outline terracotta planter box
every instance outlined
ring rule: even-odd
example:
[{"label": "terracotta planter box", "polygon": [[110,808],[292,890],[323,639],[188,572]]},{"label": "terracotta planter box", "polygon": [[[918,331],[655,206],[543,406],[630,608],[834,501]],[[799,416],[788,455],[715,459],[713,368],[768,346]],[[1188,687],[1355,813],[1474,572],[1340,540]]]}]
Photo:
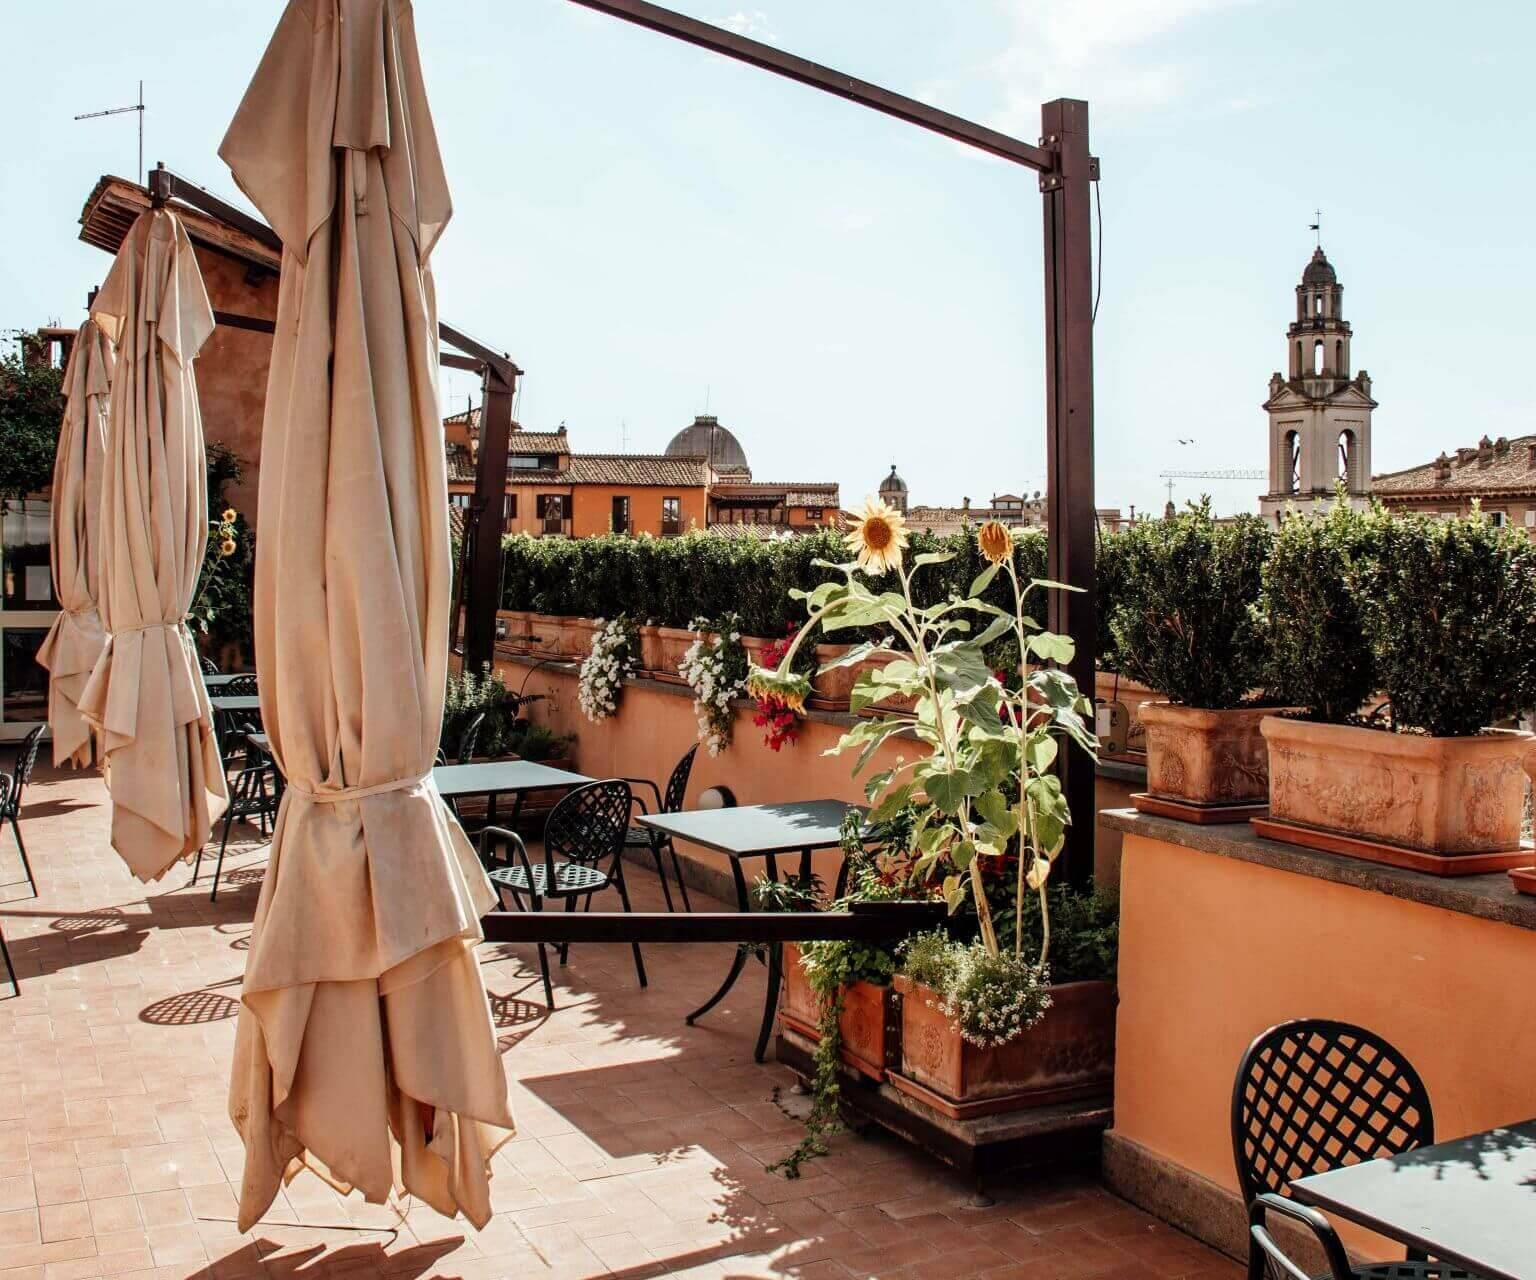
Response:
[{"label": "terracotta planter box", "polygon": [[584,617],[567,617],[562,620],[559,652],[564,656],[579,661],[590,655],[593,635],[596,629],[596,620]]},{"label": "terracotta planter box", "polygon": [[1492,729],[1476,736],[1441,738],[1271,716],[1261,722],[1270,762],[1270,819],[1428,853],[1459,856],[1515,851],[1519,848],[1526,767],[1531,763],[1536,741],[1529,733]]},{"label": "terracotta planter box", "polygon": [[[843,1063],[860,1074],[877,1081],[885,1080],[888,1067],[894,1063],[899,1025],[892,988],[859,981],[847,988],[839,1021],[842,1040],[840,1056]],[[799,947],[787,943],[783,949],[783,975],[780,1017],[784,1025],[812,1043],[819,1042],[819,1004],[801,970]]]},{"label": "terracotta planter box", "polygon": [[640,670],[649,674],[656,674],[661,670],[663,663],[663,652],[660,632],[661,628],[652,624],[638,626],[639,650],[638,659]]},{"label": "terracotta planter box", "polygon": [[823,672],[819,668],[844,656],[852,646],[838,644],[816,644],[815,652],[818,669],[811,677],[812,692],[808,701],[810,705],[822,710],[847,712],[852,690],[860,669],[858,664]]},{"label": "terracotta planter box", "polygon": [[499,610],[497,617],[505,623],[506,637],[501,643],[516,652],[526,652],[535,647],[535,642],[532,637],[536,630],[534,619],[539,616],[525,610]]},{"label": "terracotta planter box", "polygon": [[[890,695],[862,709],[861,715],[890,714],[913,714],[917,702],[916,698],[896,695]],[[895,655],[874,655],[863,660],[854,668],[855,684],[859,675],[866,671],[881,669],[898,660]]]},{"label": "terracotta planter box", "polygon": [[1150,701],[1140,707],[1140,718],[1145,729],[1149,793],[1155,798],[1206,806],[1263,805],[1269,792],[1269,755],[1259,726],[1275,709],[1210,710]]},{"label": "terracotta planter box", "polygon": [[525,615],[527,619],[527,633],[529,638],[526,642],[528,651],[541,656],[551,656],[559,654],[566,619],[559,616],[530,612]]},{"label": "terracotta planter box", "polygon": [[981,1049],[964,1040],[956,1024],[940,1011],[935,993],[899,975],[892,980],[901,997],[900,1071],[890,1074],[890,1084],[956,1120],[1050,1105],[1060,1101],[1108,1094],[1113,1086],[1115,1033],[1116,987],[1109,981],[1067,983],[1051,986],[1052,1006],[1038,1025],[1004,1047]]},{"label": "terracotta planter box", "polygon": [[699,633],[687,629],[658,627],[659,664],[652,673],[659,679],[676,684],[684,683],[678,669],[686,651],[699,637]]}]

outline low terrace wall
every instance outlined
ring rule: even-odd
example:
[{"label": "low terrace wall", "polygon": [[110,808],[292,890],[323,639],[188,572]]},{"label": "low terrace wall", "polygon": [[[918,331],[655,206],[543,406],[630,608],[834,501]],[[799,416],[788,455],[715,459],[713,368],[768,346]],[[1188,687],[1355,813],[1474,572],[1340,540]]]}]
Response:
[{"label": "low terrace wall", "polygon": [[[1444,880],[1259,839],[1246,826],[1198,827],[1126,811],[1101,814],[1101,822],[1123,832],[1115,1119],[1105,1145],[1105,1175],[1123,1195],[1237,1257],[1246,1250],[1244,1215],[1238,1201],[1229,1127],[1230,1096],[1239,1059],[1253,1039],[1271,1025],[1296,1017],[1325,1017],[1356,1023],[1381,1034],[1408,1057],[1427,1083],[1441,1140],[1536,1116],[1536,912],[1536,898],[1519,897],[1503,874]],[[1367,1258],[1402,1259],[1402,1248],[1337,1220],[1341,1236]]]}]

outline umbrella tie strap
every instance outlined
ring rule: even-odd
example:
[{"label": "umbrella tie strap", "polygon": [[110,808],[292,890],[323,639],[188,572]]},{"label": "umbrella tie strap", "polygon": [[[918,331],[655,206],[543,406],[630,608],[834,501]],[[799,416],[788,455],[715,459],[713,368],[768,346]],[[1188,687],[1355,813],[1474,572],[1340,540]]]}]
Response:
[{"label": "umbrella tie strap", "polygon": [[428,783],[432,774],[428,772],[375,784],[322,790],[311,789],[295,780],[289,779],[286,786],[313,802],[326,804],[359,799],[388,792],[407,789]]},{"label": "umbrella tie strap", "polygon": [[135,633],[163,627],[170,628],[183,627],[189,620],[189,615],[185,615],[177,619],[166,621],[159,621],[144,623],[136,626],[120,627],[112,629],[112,635],[121,635]]}]

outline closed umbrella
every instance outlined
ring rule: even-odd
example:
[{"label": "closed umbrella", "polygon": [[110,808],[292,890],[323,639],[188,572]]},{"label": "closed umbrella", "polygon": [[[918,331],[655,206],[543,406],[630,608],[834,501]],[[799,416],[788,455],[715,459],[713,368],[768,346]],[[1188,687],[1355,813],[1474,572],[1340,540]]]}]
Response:
[{"label": "closed umbrella", "polygon": [[489,1158],[514,1127],[475,945],[494,896],[469,844],[431,783],[446,682],[450,565],[444,440],[438,400],[437,327],[429,255],[451,209],[420,73],[410,5],[403,0],[291,0],[219,150],[239,185],[270,221],[285,245],[263,431],[255,603],[256,651],[264,723],[287,784],[251,934],[233,1066],[229,1112],[246,1148],[239,1223],[246,1230],[265,1212],[283,1179],[306,1167],[376,1203],[406,1190],[448,1216],[461,1211],[478,1227],[489,1219]]},{"label": "closed umbrella", "polygon": [[102,476],[99,612],[108,637],[79,701],[80,712],[100,735],[113,807],[111,843],[139,879],[156,880],[179,860],[200,848],[227,803],[227,789],[196,649],[186,622],[205,554],[208,533],[205,454],[193,360],[215,325],[190,242],[178,217],[160,208],[142,214],[132,226],[92,306],[91,317],[116,349]]},{"label": "closed umbrella", "polygon": [[37,661],[50,672],[48,723],[51,727],[54,763],[89,764],[91,757],[90,728],[78,710],[81,696],[106,640],[97,605],[99,560],[101,553],[99,527],[104,443],[113,360],[112,347],[89,317],[78,330],[64,374],[66,405],[60,431],[53,476],[51,558],[54,583],[61,609],[38,652]]}]

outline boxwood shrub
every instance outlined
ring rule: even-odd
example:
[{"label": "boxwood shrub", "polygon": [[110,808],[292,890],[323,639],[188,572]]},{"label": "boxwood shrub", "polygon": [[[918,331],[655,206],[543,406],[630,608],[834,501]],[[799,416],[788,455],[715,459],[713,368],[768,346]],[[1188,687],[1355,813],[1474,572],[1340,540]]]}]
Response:
[{"label": "boxwood shrub", "polygon": [[1261,684],[1265,657],[1264,628],[1255,607],[1260,595],[1262,568],[1273,537],[1259,518],[1247,515],[1217,522],[1207,500],[1167,519],[1142,521],[1119,535],[1118,554],[1122,557],[1109,621],[1120,671],[1180,704],[1207,709],[1228,709],[1244,704]]}]

